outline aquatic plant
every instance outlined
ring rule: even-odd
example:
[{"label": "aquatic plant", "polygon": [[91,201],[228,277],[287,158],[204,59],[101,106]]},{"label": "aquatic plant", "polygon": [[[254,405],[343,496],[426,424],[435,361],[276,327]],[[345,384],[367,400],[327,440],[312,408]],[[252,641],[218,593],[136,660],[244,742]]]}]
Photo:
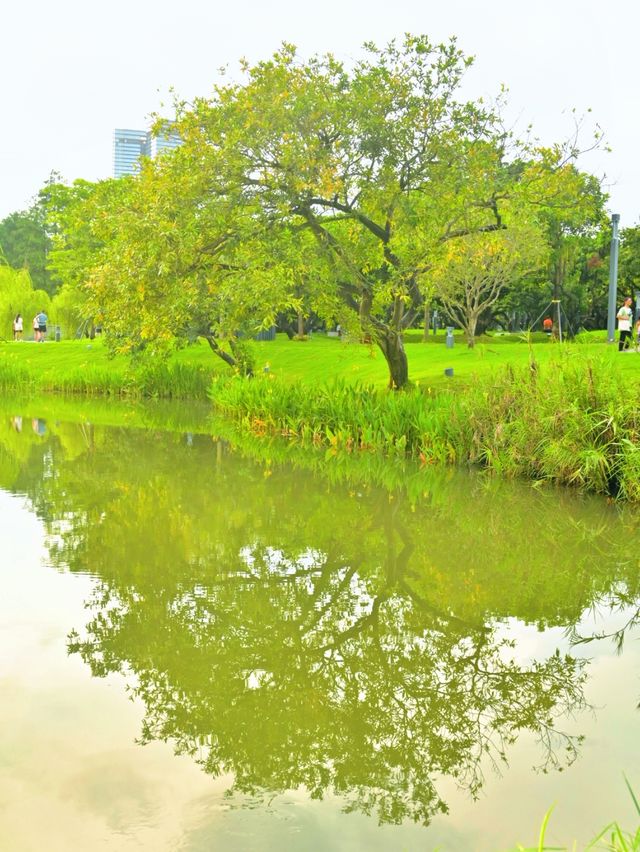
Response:
[{"label": "aquatic plant", "polygon": [[507,367],[464,387],[435,393],[426,387],[399,394],[339,380],[313,388],[303,383],[287,383],[267,375],[252,381],[216,377],[210,393],[215,409],[238,420],[246,429],[258,434],[280,434],[302,444],[323,445],[335,450],[380,452],[388,456],[412,456],[424,463],[473,463],[505,476],[518,476],[573,486],[633,501],[640,500],[640,424],[639,395],[606,358],[584,358],[574,350],[541,367],[533,359],[527,367]]}]

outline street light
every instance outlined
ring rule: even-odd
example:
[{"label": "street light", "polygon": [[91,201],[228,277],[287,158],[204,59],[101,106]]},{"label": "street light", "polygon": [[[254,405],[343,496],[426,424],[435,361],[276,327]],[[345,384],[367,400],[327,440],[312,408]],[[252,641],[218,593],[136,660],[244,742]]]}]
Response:
[{"label": "street light", "polygon": [[615,343],[615,326],[617,299],[617,283],[618,261],[619,241],[618,230],[620,214],[612,214],[612,236],[610,254],[608,305],[607,343]]}]

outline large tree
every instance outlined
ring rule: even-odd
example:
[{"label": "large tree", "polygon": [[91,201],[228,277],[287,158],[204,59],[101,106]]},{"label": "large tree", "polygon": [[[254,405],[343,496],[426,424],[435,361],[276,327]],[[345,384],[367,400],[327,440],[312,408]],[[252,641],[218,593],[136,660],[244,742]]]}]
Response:
[{"label": "large tree", "polygon": [[[457,100],[458,87],[469,62],[453,42],[435,47],[424,37],[408,36],[401,45],[393,43],[383,50],[367,44],[365,57],[350,70],[329,55],[302,64],[288,44],[270,60],[248,69],[244,82],[220,86],[211,100],[199,100],[182,111],[177,125],[184,141],[183,155],[209,175],[208,194],[202,202],[222,196],[253,207],[255,221],[269,221],[272,230],[260,230],[261,237],[279,227],[311,232],[328,269],[327,284],[381,350],[388,364],[391,387],[403,387],[409,372],[401,334],[416,319],[423,302],[422,281],[440,244],[473,234],[485,234],[508,228],[525,210],[542,212],[573,205],[577,185],[571,164],[578,152],[575,144],[537,150],[515,142],[502,128],[498,110]],[[253,257],[262,260],[269,251],[269,241],[255,240]]]},{"label": "large tree", "polygon": [[409,36],[382,49],[367,44],[365,56],[349,68],[328,55],[301,62],[290,44],[254,68],[244,65],[244,79],[216,87],[213,98],[177,105],[176,130],[184,143],[177,151],[143,166],[126,199],[110,210],[108,223],[97,221],[91,227],[108,231],[105,247],[87,278],[94,306],[118,336],[119,346],[159,348],[203,335],[216,353],[235,366],[236,331],[269,324],[280,310],[314,311],[323,318],[335,318],[376,342],[388,364],[390,387],[401,388],[409,381],[403,333],[424,309],[425,278],[443,244],[473,235],[500,232],[526,216],[541,218],[546,210],[572,206],[578,185],[572,163],[578,153],[576,144],[540,149],[518,142],[502,128],[499,107],[460,101],[458,91],[469,62],[453,42],[435,46],[425,36]]}]

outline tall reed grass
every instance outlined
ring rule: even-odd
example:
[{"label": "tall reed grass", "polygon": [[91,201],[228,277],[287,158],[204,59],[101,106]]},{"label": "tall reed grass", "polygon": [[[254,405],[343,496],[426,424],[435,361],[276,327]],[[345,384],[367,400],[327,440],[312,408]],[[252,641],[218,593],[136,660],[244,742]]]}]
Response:
[{"label": "tall reed grass", "polygon": [[220,412],[233,417],[254,433],[282,434],[301,444],[322,445],[351,452],[372,450],[391,456],[412,456],[424,463],[473,463],[506,476],[520,476],[568,485],[632,501],[640,501],[640,393],[628,386],[609,360],[586,357],[575,351],[541,367],[534,362],[522,368],[509,367],[463,388],[435,393],[428,388],[417,388],[405,393],[393,393],[338,381],[314,388],[302,383],[288,384],[264,375],[252,380],[216,378],[210,393],[215,407]]},{"label": "tall reed grass", "polygon": [[131,398],[183,398],[206,400],[211,382],[211,371],[202,366],[162,360],[155,362],[131,363],[125,368],[109,365],[66,365],[55,370],[43,370],[37,363],[6,357],[0,360],[0,391],[34,392],[39,391],[90,396],[119,396]]}]

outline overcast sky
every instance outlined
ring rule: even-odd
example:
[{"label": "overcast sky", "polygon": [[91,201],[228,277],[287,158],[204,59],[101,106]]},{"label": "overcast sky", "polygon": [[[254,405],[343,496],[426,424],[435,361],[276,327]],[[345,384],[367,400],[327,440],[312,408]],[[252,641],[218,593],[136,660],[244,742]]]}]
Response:
[{"label": "overcast sky", "polygon": [[640,125],[640,2],[623,0],[616,3],[587,0],[514,0],[495,4],[471,0],[332,0],[311,3],[300,0],[109,0],[25,0],[3,5],[0,56],[0,217],[26,206],[54,168],[70,181],[79,177],[93,180],[111,176],[113,130],[117,127],[146,128],[149,114],[171,101],[170,87],[186,98],[209,94],[223,64],[235,72],[240,57],[256,60],[267,56],[284,40],[296,43],[302,56],[329,51],[346,62],[358,56],[364,40],[383,43],[406,32],[425,33],[436,42],[455,34],[463,51],[477,58],[464,83],[467,94],[494,95],[503,82],[509,89],[511,118],[517,118],[523,128],[530,121],[545,142],[565,137],[572,129],[571,109],[590,114],[603,128],[613,153],[591,154],[582,167],[607,178],[611,211],[621,213],[623,227],[640,220],[640,167],[637,156]]}]

